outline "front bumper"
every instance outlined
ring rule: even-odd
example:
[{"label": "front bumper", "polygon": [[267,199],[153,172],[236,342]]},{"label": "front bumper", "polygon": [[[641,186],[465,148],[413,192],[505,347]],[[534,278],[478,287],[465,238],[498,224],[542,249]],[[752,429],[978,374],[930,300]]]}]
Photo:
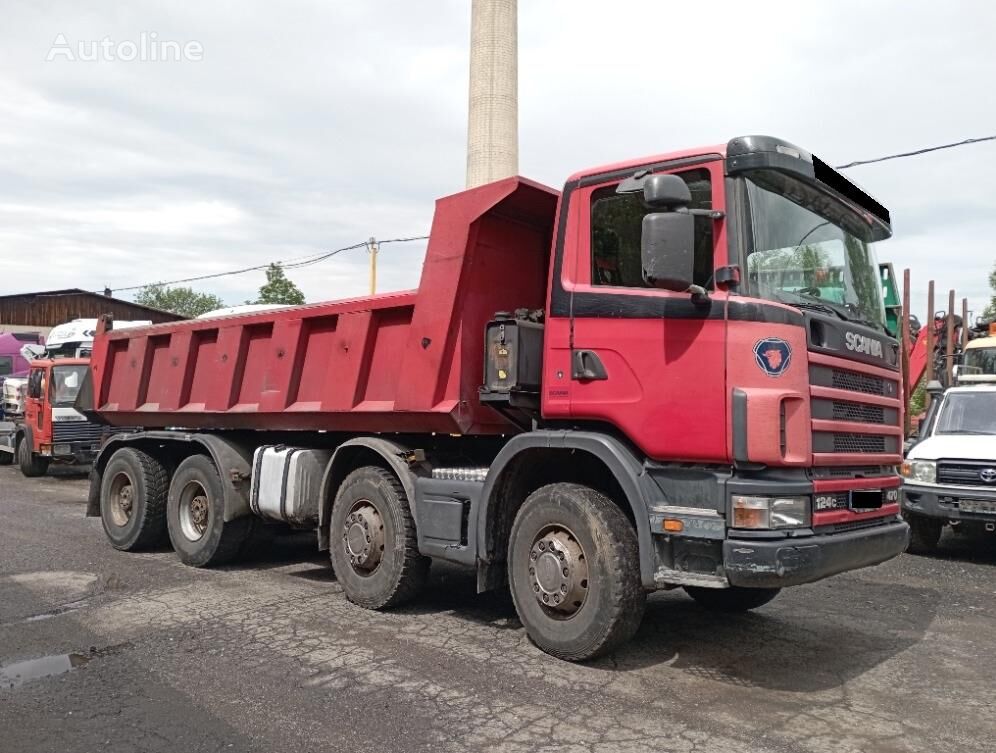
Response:
[{"label": "front bumper", "polygon": [[[902,509],[907,512],[926,517],[947,520],[986,522],[996,521],[996,490],[982,487],[963,487],[927,486],[905,483],[902,490]],[[962,501],[967,502],[980,502],[982,508],[992,508],[991,512],[980,510],[978,505],[971,511],[962,510]]]},{"label": "front bumper", "polygon": [[901,520],[894,520],[888,523],[849,532],[795,539],[766,540],[729,538],[723,542],[724,569],[731,585],[755,588],[776,588],[808,583],[847,571],[878,564],[896,556],[905,550],[909,536],[909,526]]}]

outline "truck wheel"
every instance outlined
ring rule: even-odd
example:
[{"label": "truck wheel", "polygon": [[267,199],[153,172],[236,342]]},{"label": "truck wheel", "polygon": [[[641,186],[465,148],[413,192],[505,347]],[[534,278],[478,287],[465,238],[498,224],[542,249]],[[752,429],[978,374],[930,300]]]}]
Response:
[{"label": "truck wheel", "polygon": [[0,466],[5,466],[13,464],[15,454],[3,451],[0,451]]},{"label": "truck wheel", "polygon": [[333,568],[347,598],[355,604],[370,609],[386,609],[413,600],[423,588],[428,576],[430,560],[418,553],[416,530],[405,491],[394,474],[376,465],[356,469],[346,477],[336,494],[330,522],[330,554]]},{"label": "truck wheel", "polygon": [[621,510],[607,496],[587,487],[571,483],[559,483],[542,487],[526,498],[512,525],[508,555],[508,570],[512,596],[519,616],[531,640],[544,651],[564,660],[581,661],[602,655],[631,638],[640,625],[647,597],[641,583],[637,534]]},{"label": "truck wheel", "polygon": [[224,521],[224,489],[221,477],[211,459],[203,455],[193,455],[180,463],[169,486],[167,506],[167,526],[171,542],[182,563],[196,567],[204,567],[228,563],[236,559],[251,531],[253,519],[247,516],[228,521]]},{"label": "truck wheel", "polygon": [[32,442],[30,437],[23,437],[18,444],[17,449],[18,459],[21,472],[26,477],[31,478],[44,476],[47,472],[49,465],[49,458],[40,456],[32,451]]},{"label": "truck wheel", "polygon": [[943,526],[943,521],[907,513],[903,515],[910,527],[910,540],[906,551],[915,554],[930,554],[937,550]]},{"label": "truck wheel", "polygon": [[168,475],[163,465],[151,455],[133,448],[123,448],[114,453],[108,462],[101,477],[100,496],[100,511],[102,524],[107,538],[115,548],[124,551],[131,551],[149,548],[161,542],[165,533]]},{"label": "truck wheel", "polygon": [[742,613],[762,606],[773,600],[780,593],[781,588],[752,588],[734,587],[719,589],[685,586],[685,592],[700,605],[708,610],[727,613]]}]

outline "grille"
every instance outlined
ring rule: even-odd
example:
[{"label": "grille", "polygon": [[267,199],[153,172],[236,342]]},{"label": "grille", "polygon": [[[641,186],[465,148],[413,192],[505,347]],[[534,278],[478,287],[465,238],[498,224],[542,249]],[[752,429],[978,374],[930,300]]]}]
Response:
[{"label": "grille", "polygon": [[844,401],[834,400],[832,404],[832,411],[834,420],[882,424],[886,423],[884,408],[880,406],[868,405]]},{"label": "grille", "polygon": [[833,452],[846,453],[886,453],[886,438],[882,436],[840,432],[832,434],[833,440]]},{"label": "grille", "polygon": [[980,472],[988,469],[996,471],[996,463],[946,462],[942,461],[937,466],[937,482],[960,485],[977,486],[996,488],[996,481],[986,482],[980,477]]},{"label": "grille", "polygon": [[839,369],[832,369],[832,388],[878,395],[886,395],[886,380],[878,377]]},{"label": "grille", "polygon": [[104,429],[101,425],[84,421],[60,422],[53,422],[53,443],[80,442],[89,442],[100,441]]}]

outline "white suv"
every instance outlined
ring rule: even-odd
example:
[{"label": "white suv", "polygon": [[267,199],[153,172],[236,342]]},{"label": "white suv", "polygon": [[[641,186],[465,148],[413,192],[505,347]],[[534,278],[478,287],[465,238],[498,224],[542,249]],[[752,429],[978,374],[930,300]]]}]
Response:
[{"label": "white suv", "polygon": [[911,528],[910,551],[926,552],[936,548],[943,526],[947,524],[996,531],[996,383],[975,386],[954,387],[935,397],[920,430],[920,438],[909,451],[902,467],[904,482],[902,501],[903,514]]}]

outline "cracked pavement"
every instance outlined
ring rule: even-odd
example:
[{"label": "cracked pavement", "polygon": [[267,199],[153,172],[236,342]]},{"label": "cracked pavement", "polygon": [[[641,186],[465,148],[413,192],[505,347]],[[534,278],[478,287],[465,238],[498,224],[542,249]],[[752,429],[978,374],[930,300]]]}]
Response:
[{"label": "cracked pavement", "polygon": [[0,669],[28,660],[67,654],[84,657],[71,670],[0,688],[0,752],[81,751],[474,751],[597,753],[604,751],[811,751],[815,752],[992,751],[996,732],[996,540],[947,535],[936,558],[904,556],[881,566],[786,591],[752,615],[734,616],[705,613],[680,591],[654,594],[637,638],[610,657],[587,665],[568,665],[539,652],[527,639],[506,593],[476,595],[473,574],[435,562],[428,590],[415,605],[387,613],[367,612],[346,602],[312,535],[281,535],[247,563],[215,570],[185,568],[168,549],[142,554],[117,553],[105,540],[98,519],[84,519],[86,479],[66,473],[28,481],[14,468],[0,468]]}]

